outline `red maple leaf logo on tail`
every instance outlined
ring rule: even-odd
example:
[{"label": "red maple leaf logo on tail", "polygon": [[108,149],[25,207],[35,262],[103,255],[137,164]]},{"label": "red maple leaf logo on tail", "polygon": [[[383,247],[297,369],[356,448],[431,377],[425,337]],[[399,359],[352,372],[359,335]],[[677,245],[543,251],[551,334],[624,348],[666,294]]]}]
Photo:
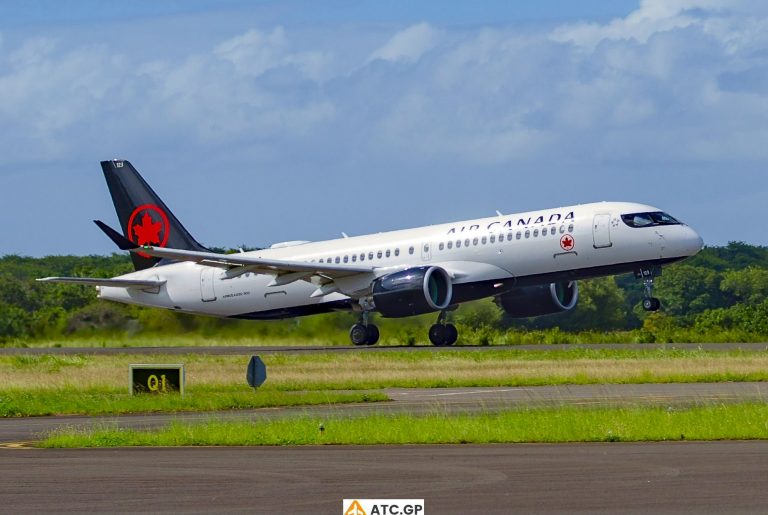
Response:
[{"label": "red maple leaf logo on tail", "polygon": [[160,233],[163,228],[162,222],[154,222],[150,214],[145,212],[141,219],[141,225],[133,225],[132,229],[137,239],[137,243],[141,246],[154,243],[161,244]]}]

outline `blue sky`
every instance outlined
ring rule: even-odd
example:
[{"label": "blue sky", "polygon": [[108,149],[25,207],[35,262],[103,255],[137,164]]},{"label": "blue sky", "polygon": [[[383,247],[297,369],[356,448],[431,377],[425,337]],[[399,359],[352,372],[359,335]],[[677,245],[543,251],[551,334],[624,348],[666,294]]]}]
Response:
[{"label": "blue sky", "polygon": [[766,245],[768,238],[760,223],[768,195],[768,4],[753,0],[697,0],[484,2],[264,1],[144,1],[129,2],[37,1],[0,3],[0,204],[0,254],[109,253],[114,249],[91,222],[95,217],[117,225],[98,161],[117,157],[130,159],[188,228],[202,243],[221,246],[260,245],[295,239],[314,240],[486,216],[497,210],[513,212],[602,200],[632,200],[659,206],[694,226],[710,245],[739,240]]}]

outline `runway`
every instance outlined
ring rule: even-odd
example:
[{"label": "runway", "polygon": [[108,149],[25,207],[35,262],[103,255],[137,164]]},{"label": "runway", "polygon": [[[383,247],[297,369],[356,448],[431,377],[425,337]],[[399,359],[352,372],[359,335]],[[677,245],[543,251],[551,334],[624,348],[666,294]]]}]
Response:
[{"label": "runway", "polygon": [[611,444],[421,446],[210,448],[55,450],[0,450],[0,496],[3,512],[183,512],[187,513],[236,512],[308,514],[340,514],[343,498],[424,498],[426,514],[590,513],[765,513],[768,509],[768,442],[679,443]]},{"label": "runway", "polygon": [[141,355],[181,355],[192,354],[215,355],[247,355],[277,353],[298,354],[320,352],[363,352],[420,351],[443,352],[483,351],[496,350],[563,352],[578,350],[598,350],[602,349],[642,351],[666,350],[727,352],[734,351],[757,352],[768,352],[768,343],[700,343],[644,344],[550,344],[489,346],[469,345],[462,345],[451,347],[437,347],[429,345],[417,346],[375,346],[371,347],[339,346],[202,346],[180,347],[158,346],[144,347],[0,347],[0,355],[38,355],[42,354],[61,355],[118,355],[122,354]]},{"label": "runway", "polygon": [[126,428],[147,429],[163,426],[173,421],[197,422],[215,419],[256,421],[298,416],[323,417],[352,417],[375,413],[400,413],[423,414],[437,411],[453,413],[491,412],[507,409],[542,406],[618,406],[659,405],[669,407],[715,403],[752,401],[768,402],[768,383],[737,383],[610,384],[596,385],[567,385],[523,387],[486,388],[386,389],[386,393],[393,401],[380,403],[364,403],[197,413],[145,414],[99,417],[69,416],[15,418],[0,418],[0,443],[35,440],[60,427],[89,427],[108,424]]}]

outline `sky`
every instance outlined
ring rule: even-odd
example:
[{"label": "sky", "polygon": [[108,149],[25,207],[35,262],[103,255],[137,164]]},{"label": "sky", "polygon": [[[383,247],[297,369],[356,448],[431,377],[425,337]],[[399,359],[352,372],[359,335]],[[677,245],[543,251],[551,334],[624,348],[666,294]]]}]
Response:
[{"label": "sky", "polygon": [[490,0],[483,2],[332,0],[245,1],[241,0],[139,0],[131,2],[31,0],[0,3],[0,129],[0,255],[108,254],[116,249],[92,223],[93,218],[119,225],[98,162],[110,158],[129,159],[195,237],[208,246],[263,246],[282,241],[327,239],[474,218],[604,200],[636,201],[659,207],[694,227],[711,246],[738,240],[768,246],[768,235],[761,222],[768,192],[768,3],[759,0],[515,1]]}]

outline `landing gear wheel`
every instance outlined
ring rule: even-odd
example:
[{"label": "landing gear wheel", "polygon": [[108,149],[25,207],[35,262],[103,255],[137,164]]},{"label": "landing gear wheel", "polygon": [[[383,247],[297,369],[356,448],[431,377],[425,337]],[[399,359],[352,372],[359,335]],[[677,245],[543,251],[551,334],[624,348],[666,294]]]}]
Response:
[{"label": "landing gear wheel", "polygon": [[430,327],[429,332],[429,338],[432,344],[436,346],[442,346],[446,345],[447,340],[446,336],[447,336],[446,326],[443,324],[435,324]]},{"label": "landing gear wheel", "polygon": [[446,341],[445,345],[450,346],[456,343],[458,336],[458,331],[454,324],[445,324],[446,336]]},{"label": "landing gear wheel", "polygon": [[645,311],[652,312],[659,310],[661,306],[661,304],[658,298],[653,297],[654,278],[661,275],[661,267],[655,266],[657,267],[643,268],[635,271],[635,276],[637,280],[642,280],[645,292],[644,299],[642,303],[643,308]]},{"label": "landing gear wheel", "polygon": [[368,344],[368,331],[371,326],[367,326],[358,323],[352,326],[349,333],[350,339],[353,344],[357,346],[360,346]]},{"label": "landing gear wheel", "polygon": [[660,300],[658,298],[651,297],[643,299],[643,309],[646,311],[653,312],[659,310],[661,306]]},{"label": "landing gear wheel", "polygon": [[374,345],[378,342],[380,335],[379,330],[376,325],[369,324],[366,329],[367,332],[366,345]]}]

